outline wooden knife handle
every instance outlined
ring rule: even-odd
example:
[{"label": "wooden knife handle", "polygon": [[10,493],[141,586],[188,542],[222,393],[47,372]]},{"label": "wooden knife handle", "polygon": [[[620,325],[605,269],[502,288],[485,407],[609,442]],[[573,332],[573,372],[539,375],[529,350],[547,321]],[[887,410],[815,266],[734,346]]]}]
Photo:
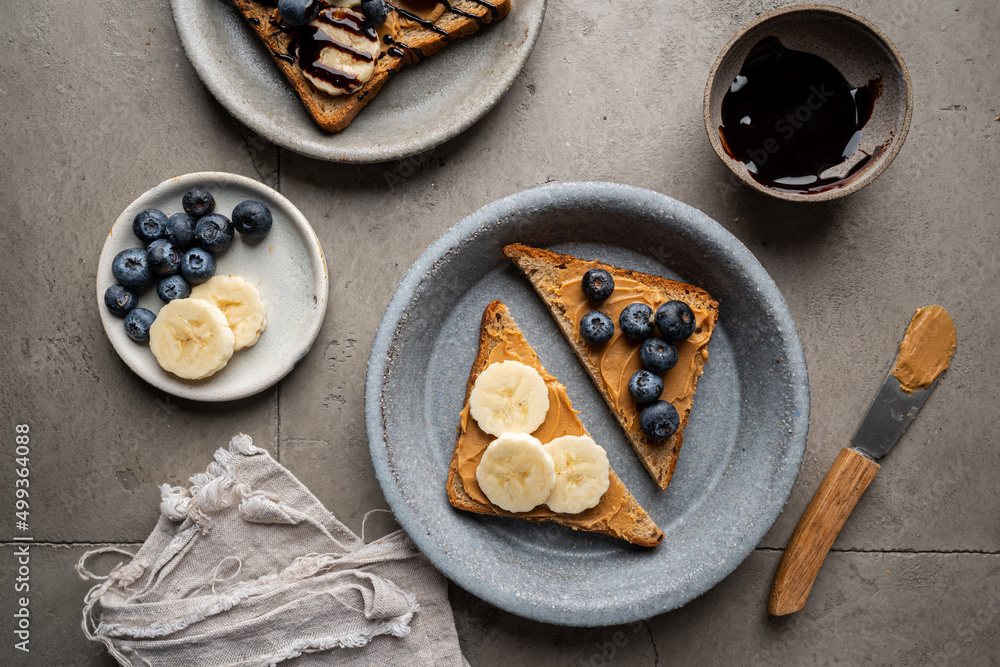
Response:
[{"label": "wooden knife handle", "polygon": [[780,616],[796,612],[803,608],[822,564],[833,543],[859,500],[881,467],[875,461],[851,448],[844,448],[837,457],[805,511],[789,541],[777,571],[769,599],[768,611],[771,615]]}]

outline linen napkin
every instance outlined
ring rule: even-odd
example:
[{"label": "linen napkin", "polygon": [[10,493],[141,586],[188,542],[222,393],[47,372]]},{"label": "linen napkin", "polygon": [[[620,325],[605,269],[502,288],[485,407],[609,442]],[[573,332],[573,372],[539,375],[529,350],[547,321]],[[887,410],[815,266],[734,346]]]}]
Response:
[{"label": "linen napkin", "polygon": [[[83,579],[102,579],[86,595],[82,626],[89,639],[104,643],[111,654],[125,667],[267,665],[373,665],[468,666],[460,651],[445,580],[400,530],[368,545],[328,512],[306,487],[243,433],[218,450],[205,472],[191,476],[189,488],[162,485],[161,518],[136,555],[113,547],[87,552],[76,566]],[[120,564],[105,578],[87,571],[86,560],[96,553],[111,551],[133,556],[130,562]]]}]

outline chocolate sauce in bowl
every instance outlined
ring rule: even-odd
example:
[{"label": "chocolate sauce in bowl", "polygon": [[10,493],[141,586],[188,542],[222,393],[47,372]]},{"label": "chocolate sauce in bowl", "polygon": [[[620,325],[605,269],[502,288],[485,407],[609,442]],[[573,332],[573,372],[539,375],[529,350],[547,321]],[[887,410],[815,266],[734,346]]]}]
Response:
[{"label": "chocolate sauce in bowl", "polygon": [[881,88],[881,79],[872,79],[865,86],[853,87],[831,63],[814,54],[788,49],[775,37],[766,37],[751,49],[739,73],[722,100],[720,136],[723,147],[730,156],[743,162],[754,179],[769,187],[798,193],[817,193],[836,187],[863,169],[882,149],[877,149],[857,162],[843,176],[823,177],[823,172],[844,163],[858,151],[864,126],[869,120]]}]

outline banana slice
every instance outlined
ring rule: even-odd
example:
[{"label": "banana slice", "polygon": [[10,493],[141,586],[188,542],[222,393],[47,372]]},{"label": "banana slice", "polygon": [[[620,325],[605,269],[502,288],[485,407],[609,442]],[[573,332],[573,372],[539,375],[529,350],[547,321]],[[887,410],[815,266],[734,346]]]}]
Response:
[{"label": "banana slice", "polygon": [[235,336],[234,349],[238,351],[255,344],[266,327],[266,314],[264,305],[256,288],[240,276],[232,275],[218,275],[193,288],[190,297],[207,300],[221,310]]},{"label": "banana slice", "polygon": [[545,501],[549,496],[557,479],[553,460],[538,439],[525,433],[505,433],[489,444],[484,453],[476,472],[477,483],[492,503],[510,512],[524,512],[529,511]]},{"label": "banana slice", "polygon": [[355,92],[371,79],[377,68],[381,48],[377,35],[373,40],[363,28],[366,22],[365,15],[343,6],[322,10],[319,16],[308,25],[316,31],[316,36],[310,37],[308,30],[299,41],[298,53],[303,76],[317,88],[333,96],[343,95]]},{"label": "banana slice", "polygon": [[610,486],[610,465],[605,450],[594,442],[589,436],[568,436],[557,437],[543,446],[554,461],[556,477],[553,489],[545,504],[554,512],[570,514],[576,514],[597,505]]},{"label": "banana slice", "polygon": [[208,301],[198,298],[186,298],[171,301],[161,308],[150,328],[150,349],[157,361],[165,370],[185,379],[197,380],[210,376],[225,367],[234,352],[234,334],[221,310]]},{"label": "banana slice", "polygon": [[496,436],[506,433],[532,433],[544,422],[549,406],[548,389],[543,378],[537,370],[520,362],[509,360],[492,364],[479,375],[469,396],[470,413],[484,432]]}]

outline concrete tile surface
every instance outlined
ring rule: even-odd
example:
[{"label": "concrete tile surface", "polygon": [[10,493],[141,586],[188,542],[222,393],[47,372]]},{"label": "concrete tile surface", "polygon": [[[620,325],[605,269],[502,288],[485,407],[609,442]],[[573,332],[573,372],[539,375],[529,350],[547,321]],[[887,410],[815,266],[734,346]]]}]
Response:
[{"label": "concrete tile surface", "polygon": [[[463,653],[473,667],[547,665],[570,667],[612,665],[807,665],[988,665],[997,663],[997,631],[1000,624],[1000,563],[994,554],[916,554],[839,552],[832,554],[804,612],[778,620],[766,614],[766,593],[781,554],[777,551],[758,550],[733,574],[708,593],[683,608],[633,624],[593,629],[561,627],[529,622],[487,604],[453,585],[450,594]],[[66,667],[115,665],[100,644],[87,641],[80,629],[82,598],[95,582],[82,581],[73,568],[90,546],[32,546],[30,552],[30,652],[27,656],[11,647],[18,602],[9,595],[0,603],[3,664],[57,665]],[[14,545],[0,547],[0,570],[6,582],[17,580]],[[114,553],[89,559],[88,568],[96,574],[106,573],[123,558]],[[120,548],[134,552],[139,545],[121,544]]]},{"label": "concrete tile surface", "polygon": [[[276,402],[272,392],[234,405],[199,405],[169,397],[135,377],[118,357],[103,332],[96,304],[94,276],[103,241],[120,212],[145,190],[173,176],[193,171],[216,170],[238,172],[268,181],[268,165],[276,165],[277,149],[263,146],[218,106],[200,83],[180,47],[166,3],[107,2],[83,13],[70,4],[47,3],[0,25],[0,38],[6,46],[0,104],[6,123],[0,148],[0,188],[6,193],[0,252],[5,296],[0,302],[0,326],[5,344],[0,352],[0,409],[8,434],[18,422],[32,427],[32,484],[41,496],[30,507],[34,537],[57,542],[143,540],[155,520],[159,483],[184,480],[236,431],[251,433],[261,447],[275,443]],[[13,486],[5,482],[0,493],[4,507],[12,506]],[[86,68],[67,64],[80,64],[81,48],[86,54]],[[5,481],[12,472],[9,465],[1,472]]]},{"label": "concrete tile surface", "polygon": [[[84,595],[98,582],[82,580],[74,568],[82,556],[90,549],[114,546],[133,553],[138,550],[139,544],[71,546],[67,545],[50,546],[28,545],[28,556],[23,556],[24,544],[5,544],[0,549],[0,570],[4,584],[4,594],[0,599],[3,641],[0,645],[0,663],[7,665],[49,665],[63,667],[110,667],[118,663],[105,651],[103,644],[87,641],[81,626]],[[105,554],[87,560],[87,566],[93,574],[104,576],[119,563],[129,559],[117,554]],[[26,640],[14,632],[20,629],[21,598],[27,598],[29,618],[26,652],[14,646]],[[15,596],[9,589],[16,585],[27,586],[27,590],[18,589]],[[17,573],[25,565],[29,572]]]},{"label": "concrete tile surface", "polygon": [[717,587],[681,609],[632,624],[593,629],[530,624],[484,603],[456,587],[451,597],[464,653],[472,665],[561,665],[576,667],[607,665],[903,665],[997,664],[997,628],[1000,623],[1000,572],[996,557],[973,554],[914,554],[841,552],[832,554],[805,610],[791,617],[773,618],[766,613],[766,593],[781,552],[758,550]]},{"label": "concrete tile surface", "polygon": [[[376,166],[331,165],[279,150],[234,121],[202,86],[179,44],[166,2],[94,0],[84,12],[72,3],[43,3],[9,13],[0,30],[6,48],[0,63],[1,160],[0,285],[0,414],[4,415],[0,507],[13,505],[13,425],[31,424],[31,534],[41,542],[31,552],[35,643],[29,657],[11,651],[13,520],[1,521],[0,665],[113,665],[78,629],[86,589],[71,567],[91,543],[141,543],[157,519],[159,483],[180,483],[206,466],[213,451],[240,430],[277,455],[350,528],[359,532],[367,511],[387,507],[369,461],[363,416],[365,367],[375,330],[399,280],[428,244],[467,214],[504,195],[551,181],[610,180],[658,190],[703,210],[732,232],[759,258],[785,296],[803,341],[811,380],[811,427],[803,466],[787,507],[758,550],[722,584],[682,609],[633,626],[587,630],[556,628],[519,619],[454,589],[452,597],[465,653],[473,665],[727,664],[996,664],[1000,655],[1000,454],[994,430],[1000,337],[1000,245],[998,238],[1000,131],[999,11],[994,0],[941,3],[904,0],[833,1],[879,24],[902,52],[914,83],[915,107],[910,133],[896,161],[875,183],[847,199],[811,206],[772,201],[740,185],[709,148],[700,114],[705,78],[719,49],[736,29],[759,14],[787,3],[772,0],[644,3],[551,0],[535,51],[505,97],[470,131],[421,155]],[[276,187],[305,213],[322,239],[331,279],[327,319],[312,351],[279,386],[248,400],[203,406],[174,399],[143,383],[118,359],[102,331],[95,304],[94,273],[104,237],[120,211],[144,190],[174,175],[204,170],[240,172]],[[764,606],[781,549],[840,448],[846,445],[888,368],[912,311],[931,302],[946,306],[959,326],[959,349],[947,374],[872,484],[839,538],[805,610],[787,620],[768,619]],[[391,516],[376,512],[366,522],[367,538],[393,530]]]}]

